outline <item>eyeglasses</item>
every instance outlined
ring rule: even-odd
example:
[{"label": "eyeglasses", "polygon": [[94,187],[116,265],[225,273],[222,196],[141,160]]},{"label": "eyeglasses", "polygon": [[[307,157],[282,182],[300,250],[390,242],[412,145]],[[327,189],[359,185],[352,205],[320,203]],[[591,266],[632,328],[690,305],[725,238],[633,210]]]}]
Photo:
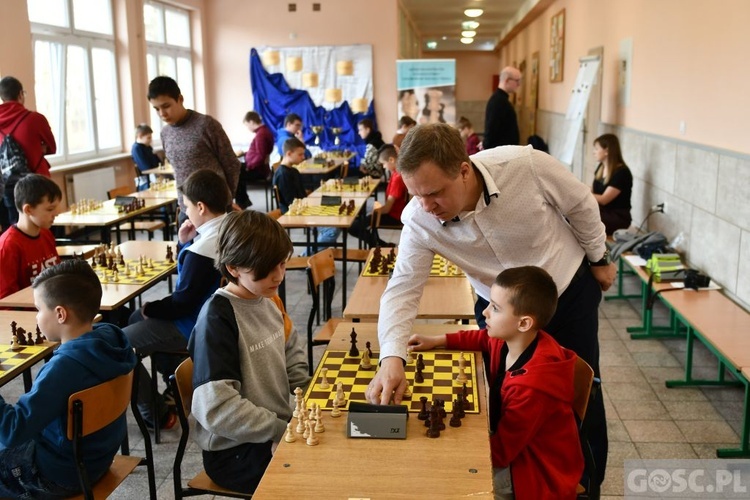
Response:
[{"label": "eyeglasses", "polygon": [[522,82],[522,78],[508,78],[508,80],[516,81],[516,82],[520,84]]}]

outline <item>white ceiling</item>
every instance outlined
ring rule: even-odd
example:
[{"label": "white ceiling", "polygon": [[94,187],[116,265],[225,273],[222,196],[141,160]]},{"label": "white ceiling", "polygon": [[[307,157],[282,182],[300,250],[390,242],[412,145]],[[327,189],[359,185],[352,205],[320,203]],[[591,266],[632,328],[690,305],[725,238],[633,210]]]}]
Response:
[{"label": "white ceiling", "polygon": [[[437,48],[433,51],[462,50],[493,50],[500,39],[500,33],[507,29],[508,24],[527,1],[523,0],[400,0],[408,16],[414,24],[421,39],[422,50],[427,51],[431,50],[426,47],[426,43],[430,41],[437,41]],[[463,12],[468,8],[479,8],[485,10],[481,16],[473,19],[480,23],[477,33],[472,44],[467,45],[460,42],[463,21],[473,20],[465,16]]]}]

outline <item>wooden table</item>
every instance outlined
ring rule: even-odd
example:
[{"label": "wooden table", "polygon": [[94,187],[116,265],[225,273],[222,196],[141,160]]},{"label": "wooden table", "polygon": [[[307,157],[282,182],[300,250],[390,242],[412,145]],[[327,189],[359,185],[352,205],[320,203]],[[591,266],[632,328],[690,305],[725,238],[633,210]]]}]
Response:
[{"label": "wooden table", "polygon": [[[114,283],[102,284],[103,293],[100,310],[105,311],[112,311],[133,300],[145,291],[155,286],[158,282],[174,273],[176,263],[160,271],[147,282],[140,284],[126,284]],[[171,242],[153,241],[128,241],[118,246],[126,259],[138,259],[140,255],[155,260],[165,260],[166,248]],[[34,309],[33,291],[30,286],[15,293],[0,299],[0,307],[7,308]]]},{"label": "wooden table", "polygon": [[70,211],[64,212],[56,216],[53,226],[89,226],[101,228],[101,237],[103,242],[110,242],[110,230],[112,226],[116,226],[117,243],[120,244],[120,231],[119,224],[139,216],[173,204],[175,200],[168,198],[146,198],[144,207],[127,213],[117,211],[114,200],[104,201],[101,209],[90,213],[80,213],[74,214]]},{"label": "wooden table", "polygon": [[[429,277],[423,291],[416,317],[420,319],[456,319],[464,321],[475,319],[474,308],[474,299],[471,287],[467,278],[463,277],[446,278],[442,277]],[[388,283],[388,277],[370,277],[360,276],[355,285],[348,303],[343,313],[343,318],[356,320],[365,319],[378,319],[380,312],[380,299]]]},{"label": "wooden table", "polygon": [[20,353],[21,357],[14,356],[15,353],[11,351],[9,346],[12,334],[10,323],[14,321],[27,332],[36,332],[36,312],[28,311],[0,311],[0,367],[0,388],[22,373],[23,376],[24,388],[26,392],[30,391],[32,385],[30,367],[50,356],[59,343],[46,341],[42,344],[36,346],[33,353]]},{"label": "wooden table", "polygon": [[[325,433],[319,435],[319,446],[309,447],[300,438],[294,443],[281,442],[253,497],[258,500],[283,498],[402,499],[425,498],[493,498],[492,473],[489,444],[485,378],[481,361],[477,363],[480,414],[466,414],[459,429],[449,427],[436,439],[426,438],[424,423],[411,415],[407,422],[407,439],[350,439],[346,437],[346,412],[338,419],[331,418],[328,412],[324,412]],[[370,340],[374,349],[378,348],[376,325],[364,323],[342,323],[337,328],[329,346],[331,350],[348,349],[350,329],[356,328],[360,345]],[[428,334],[438,334],[456,331],[455,325],[415,325],[413,331]]]},{"label": "wooden table", "polygon": [[[308,230],[320,227],[334,227],[342,229],[342,292],[342,310],[346,308],[347,298],[347,274],[346,270],[347,260],[347,245],[348,229],[360,214],[361,210],[365,204],[366,198],[353,198],[342,197],[342,201],[354,200],[355,209],[351,215],[290,215],[291,210],[279,218],[278,221],[283,227],[288,229],[295,228],[301,228]],[[321,198],[314,197],[305,199],[310,206],[320,206],[321,202]],[[293,243],[298,246],[303,245],[309,247],[313,246],[308,235],[308,241],[304,243],[300,242]],[[335,246],[339,246],[337,242]]]},{"label": "wooden table", "polygon": [[350,186],[344,185],[342,190],[329,189],[328,187],[324,190],[322,186],[318,188],[307,196],[308,198],[317,197],[319,198],[323,196],[340,196],[344,199],[357,198],[361,197],[364,198],[369,198],[377,189],[381,181],[379,178],[373,178],[370,183],[367,189],[361,190],[352,190]]},{"label": "wooden table", "polygon": [[167,164],[152,168],[140,172],[144,175],[148,175],[153,174],[159,176],[174,176],[174,172],[172,164]]},{"label": "wooden table", "polygon": [[84,244],[82,245],[67,245],[57,246],[56,248],[58,255],[61,259],[70,258],[74,256],[88,258],[93,255],[95,250],[100,244]]}]

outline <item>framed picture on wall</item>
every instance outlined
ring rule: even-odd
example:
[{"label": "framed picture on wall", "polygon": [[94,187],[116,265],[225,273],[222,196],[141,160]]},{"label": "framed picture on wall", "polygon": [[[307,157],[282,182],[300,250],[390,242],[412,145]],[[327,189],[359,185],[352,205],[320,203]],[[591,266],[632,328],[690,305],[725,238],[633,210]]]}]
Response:
[{"label": "framed picture on wall", "polygon": [[565,8],[560,11],[551,18],[550,44],[550,82],[563,82],[564,50],[565,20]]}]

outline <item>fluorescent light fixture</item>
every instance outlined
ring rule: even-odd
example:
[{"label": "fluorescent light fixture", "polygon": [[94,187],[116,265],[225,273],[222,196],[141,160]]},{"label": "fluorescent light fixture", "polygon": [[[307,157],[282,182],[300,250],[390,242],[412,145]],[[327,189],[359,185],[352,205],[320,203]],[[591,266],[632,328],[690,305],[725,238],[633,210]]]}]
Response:
[{"label": "fluorescent light fixture", "polygon": [[446,36],[442,36],[442,40],[444,41],[448,39],[448,37]]},{"label": "fluorescent light fixture", "polygon": [[467,17],[474,18],[481,16],[483,14],[483,10],[481,9],[467,9],[463,12]]},{"label": "fluorescent light fixture", "polygon": [[462,22],[462,29],[465,30],[475,30],[479,27],[479,23],[476,21],[466,21]]},{"label": "fluorescent light fixture", "polygon": [[437,42],[435,41],[430,41],[426,43],[427,48],[430,49],[435,49],[437,46]]},{"label": "fluorescent light fixture", "polygon": [[461,34],[462,37],[471,38],[475,37],[476,35],[476,31],[470,30],[466,30],[468,31],[462,31]]},{"label": "fluorescent light fixture", "polygon": [[467,44],[469,44],[473,43],[474,39],[472,38],[465,37],[460,39],[461,43],[469,45]]}]

